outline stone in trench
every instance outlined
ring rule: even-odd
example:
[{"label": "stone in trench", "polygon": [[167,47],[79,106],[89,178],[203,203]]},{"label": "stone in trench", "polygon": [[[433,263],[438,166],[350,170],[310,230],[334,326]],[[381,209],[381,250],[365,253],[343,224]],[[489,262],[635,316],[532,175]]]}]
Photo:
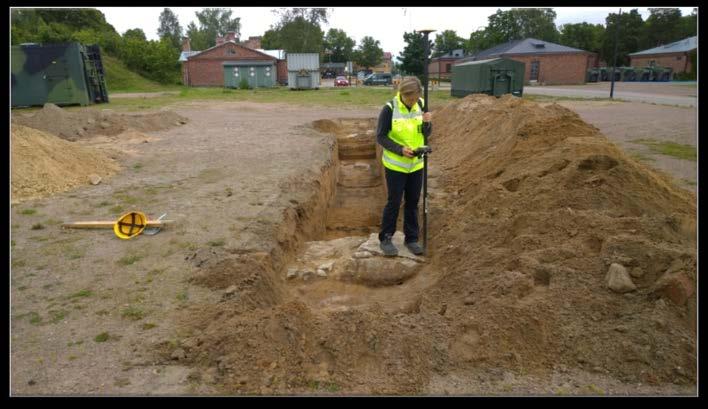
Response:
[{"label": "stone in trench", "polygon": [[327,277],[327,275],[328,275],[326,271],[320,268],[318,268],[316,274],[321,277]]},{"label": "stone in trench", "polygon": [[226,295],[231,295],[235,294],[238,290],[237,286],[233,285],[229,287],[224,291],[225,296]]},{"label": "stone in trench", "polygon": [[644,272],[642,268],[640,267],[634,267],[630,272],[631,277],[636,278],[641,278],[644,274]]},{"label": "stone in trench", "polygon": [[104,121],[100,123],[100,127],[104,129],[106,129],[110,127],[110,124],[108,122]]},{"label": "stone in trench", "polygon": [[289,268],[287,272],[287,279],[291,279],[295,278],[298,274],[298,272],[296,268]]},{"label": "stone in trench", "polygon": [[178,348],[171,354],[171,358],[175,360],[181,360],[185,358],[186,357],[186,353],[183,349],[179,348]]},{"label": "stone in trench", "polygon": [[318,270],[322,270],[326,273],[331,271],[334,263],[334,261],[329,261],[329,262],[321,264],[318,268]]},{"label": "stone in trench", "polygon": [[102,180],[101,177],[95,174],[91,174],[90,176],[89,174],[89,180],[92,185],[98,185],[101,181]]},{"label": "stone in trench", "polygon": [[373,256],[371,252],[367,251],[357,251],[351,256],[356,259],[369,258]]},{"label": "stone in trench", "polygon": [[371,257],[373,258],[355,259],[349,259],[346,265],[341,270],[339,277],[340,280],[352,282],[372,287],[386,286],[399,284],[413,277],[421,268],[422,264],[410,259],[395,257],[388,258],[380,257]]},{"label": "stone in trench", "polygon": [[620,264],[612,263],[607,273],[606,278],[607,285],[611,290],[619,293],[623,293],[636,290],[636,286],[631,279],[625,267]]}]

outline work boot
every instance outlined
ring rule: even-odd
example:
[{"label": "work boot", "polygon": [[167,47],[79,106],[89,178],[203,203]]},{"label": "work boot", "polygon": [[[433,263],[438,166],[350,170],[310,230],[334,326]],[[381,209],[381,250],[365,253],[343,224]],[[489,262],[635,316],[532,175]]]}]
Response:
[{"label": "work boot", "polygon": [[406,247],[415,255],[421,255],[423,254],[423,250],[421,246],[416,242],[408,242],[404,244],[406,245]]},{"label": "work boot", "polygon": [[393,244],[390,238],[386,238],[380,241],[380,247],[383,252],[385,256],[397,256],[398,254],[398,250]]}]

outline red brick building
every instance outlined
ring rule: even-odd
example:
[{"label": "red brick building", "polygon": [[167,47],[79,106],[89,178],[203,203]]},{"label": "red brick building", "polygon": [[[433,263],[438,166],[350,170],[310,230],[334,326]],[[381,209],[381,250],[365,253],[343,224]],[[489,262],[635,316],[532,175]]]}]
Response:
[{"label": "red brick building", "polygon": [[630,54],[630,65],[634,67],[644,67],[656,65],[662,67],[671,67],[673,73],[688,73],[694,71],[691,62],[690,53],[697,49],[697,37],[692,37],[672,43]]},{"label": "red brick building", "polygon": [[428,71],[431,79],[451,79],[452,67],[456,61],[464,57],[464,49],[457,49],[450,52],[430,60]]},{"label": "red brick building", "polygon": [[[240,67],[248,72],[249,69],[268,76],[275,75],[274,81],[282,84],[287,81],[287,68],[285,59],[281,60],[271,55],[261,52],[238,43],[234,32],[229,32],[223,37],[217,37],[215,46],[203,51],[191,51],[189,39],[185,37],[182,44],[182,53],[179,60],[182,64],[182,70],[183,84],[190,86],[227,86],[227,71],[232,73],[231,68],[227,69],[224,67]],[[267,67],[264,71],[263,67]]]},{"label": "red brick building", "polygon": [[525,63],[525,83],[537,83],[543,85],[584,84],[587,70],[597,65],[597,54],[582,50],[532,38],[520,40],[514,40],[480,52],[470,57],[456,60],[455,64],[463,62],[503,57]]}]

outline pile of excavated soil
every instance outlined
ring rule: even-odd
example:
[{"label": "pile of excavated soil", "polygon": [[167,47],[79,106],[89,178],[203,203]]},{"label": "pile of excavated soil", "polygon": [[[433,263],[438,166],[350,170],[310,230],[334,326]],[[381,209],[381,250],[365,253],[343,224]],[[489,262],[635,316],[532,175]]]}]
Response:
[{"label": "pile of excavated soil", "polygon": [[42,197],[67,190],[74,187],[91,183],[90,176],[95,175],[105,179],[119,170],[119,165],[113,160],[100,151],[92,148],[80,146],[44,132],[13,123],[11,131],[11,175],[12,201],[16,202],[32,198]]},{"label": "pile of excavated soil", "polygon": [[[181,314],[184,337],[158,346],[166,362],[175,360],[194,366],[193,380],[216,385],[226,393],[299,394],[305,393],[394,394],[440,393],[440,379],[464,378],[478,384],[500,380],[507,373],[547,377],[584,371],[635,385],[695,384],[696,376],[696,195],[672,185],[669,180],[627,157],[595,128],[583,122],[575,113],[557,105],[543,106],[511,97],[471,96],[452,102],[434,113],[432,170],[439,174],[430,202],[430,263],[418,273],[421,285],[375,290],[370,303],[334,311],[315,308],[304,302],[307,286],[288,292],[283,253],[296,249],[292,240],[315,223],[321,224],[323,189],[329,189],[332,170],[323,169],[323,178],[310,184],[291,184],[290,188],[311,193],[311,201],[300,201],[273,235],[275,246],[269,251],[231,254],[210,249],[192,257],[199,269],[193,281],[223,294],[220,303],[192,306]],[[397,308],[402,296],[410,298],[407,306]],[[389,300],[377,294],[394,294]]]},{"label": "pile of excavated soil", "polygon": [[130,129],[143,132],[158,131],[187,123],[187,119],[171,111],[167,110],[145,114],[132,114],[116,113],[108,109],[101,110],[84,108],[71,111],[65,110],[49,102],[39,111],[32,115],[24,114],[13,115],[12,122],[51,133],[67,140],[73,141],[98,135],[105,135],[110,136],[119,134]]},{"label": "pile of excavated soil", "polygon": [[[447,309],[458,320],[452,360],[478,365],[507,365],[511,368],[552,368],[560,364],[608,374],[627,382],[654,383],[660,382],[693,383],[696,378],[696,195],[673,185],[670,180],[626,156],[594,127],[584,123],[576,113],[555,104],[545,107],[513,97],[495,98],[481,95],[468,97],[435,113],[434,160],[440,162],[442,194],[434,201],[431,228],[435,264],[445,273],[435,289],[436,297],[453,305]],[[608,272],[613,263],[619,264],[626,287],[608,288]]]}]

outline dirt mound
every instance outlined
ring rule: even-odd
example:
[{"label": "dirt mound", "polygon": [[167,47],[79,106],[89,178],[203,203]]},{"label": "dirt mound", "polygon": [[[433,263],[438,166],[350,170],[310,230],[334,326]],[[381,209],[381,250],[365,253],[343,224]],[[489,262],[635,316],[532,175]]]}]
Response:
[{"label": "dirt mound", "polygon": [[131,129],[143,132],[157,131],[185,124],[187,119],[171,111],[162,111],[146,114],[130,114],[116,113],[108,109],[101,110],[86,108],[69,111],[48,102],[40,111],[32,115],[22,114],[12,116],[12,122],[18,124],[48,132],[67,140],[73,141],[98,135],[105,135],[109,136],[116,135]]},{"label": "dirt mound", "polygon": [[[271,241],[279,243],[268,252],[227,255],[212,261],[193,260],[202,267],[193,281],[223,293],[219,303],[192,306],[180,315],[184,338],[158,346],[166,361],[179,360],[195,366],[194,378],[217,385],[227,393],[300,394],[314,393],[393,394],[440,393],[433,380],[457,375],[481,383],[498,380],[507,374],[548,376],[581,370],[634,384],[694,383],[696,378],[696,253],[695,196],[628,157],[573,112],[556,105],[546,107],[511,97],[472,96],[452,102],[434,114],[435,127],[431,160],[437,186],[430,199],[430,263],[400,286],[353,288],[340,281],[329,286],[327,296],[367,301],[332,310],[306,302],[319,287],[287,283],[285,269],[299,248],[292,237],[308,241],[317,237],[305,231],[322,232],[324,200],[337,204],[339,193],[331,195],[333,172],[312,184],[297,186],[297,191],[310,195],[285,221]],[[341,142],[349,137],[336,121],[316,121],[315,129],[336,134]],[[338,190],[346,186],[349,178],[339,175]],[[341,143],[339,155],[351,146]]]},{"label": "dirt mound", "polygon": [[[430,161],[439,161],[442,172],[440,183],[446,192],[434,201],[431,230],[436,265],[446,272],[438,287],[439,297],[456,301],[453,315],[474,317],[459,320],[458,341],[475,340],[458,356],[475,363],[486,362],[503,363],[516,368],[552,368],[558,364],[577,366],[634,382],[695,382],[696,196],[672,184],[670,180],[629,158],[593,127],[583,122],[576,113],[554,104],[544,108],[534,103],[511,97],[470,96],[435,113],[434,157]],[[607,288],[607,273],[612,262],[623,266],[638,290],[620,294]]]},{"label": "dirt mound", "polygon": [[100,151],[68,142],[47,133],[13,123],[11,135],[11,174],[12,198],[13,202],[44,196],[67,190],[76,186],[90,184],[90,175],[96,175],[105,178],[113,174],[120,168],[118,164]]}]

